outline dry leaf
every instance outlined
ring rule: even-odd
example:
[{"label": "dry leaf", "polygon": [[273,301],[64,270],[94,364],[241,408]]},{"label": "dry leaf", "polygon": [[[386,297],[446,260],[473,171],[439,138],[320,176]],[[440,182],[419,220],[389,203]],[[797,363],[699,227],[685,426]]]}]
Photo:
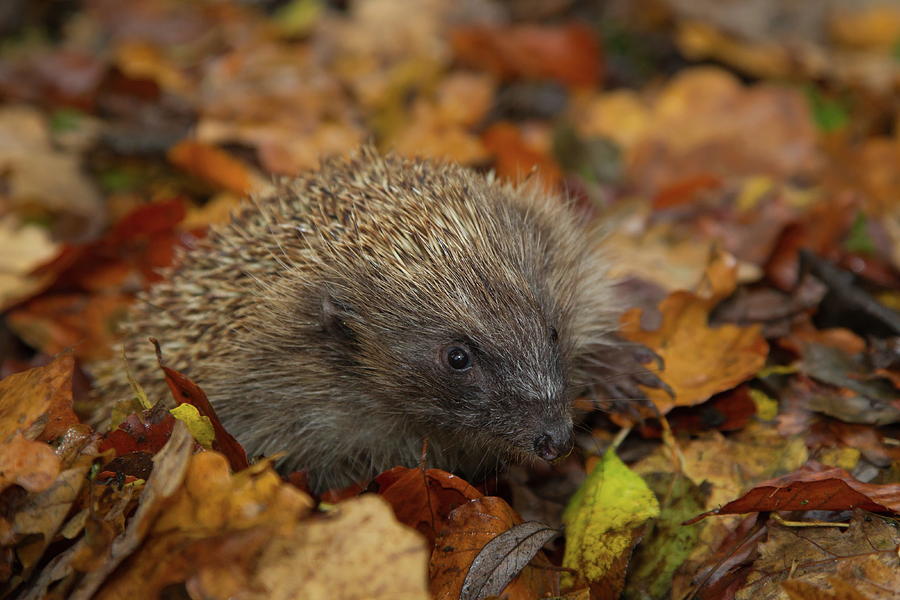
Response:
[{"label": "dry leaf", "polygon": [[507,586],[535,557],[545,544],[560,532],[541,522],[530,521],[515,525],[489,541],[481,550],[472,562],[469,568],[459,596],[460,600],[478,600],[490,596],[499,596]]},{"label": "dry leaf", "polygon": [[451,42],[458,59],[465,64],[486,70],[501,78],[551,78],[570,86],[591,87],[598,85],[603,73],[603,66],[600,46],[593,32],[581,23],[562,26],[519,25],[505,27],[475,26],[461,27],[452,31]]},{"label": "dry leaf", "polygon": [[[140,546],[153,526],[156,518],[167,505],[170,498],[182,488],[182,483],[191,460],[191,454],[194,442],[186,428],[177,422],[167,445],[154,458],[154,467],[153,472],[142,492],[137,512],[132,516],[125,531],[113,540],[111,547],[99,558],[99,563],[81,580],[69,596],[70,600],[86,600],[97,597],[96,593],[120,564],[131,556]],[[63,577],[71,567],[71,562],[74,557],[74,553],[66,556],[67,565],[56,565]],[[87,542],[84,537],[79,544],[79,550],[86,549]],[[137,596],[146,589],[139,586]]]},{"label": "dry leaf", "polygon": [[171,162],[180,168],[196,176],[222,188],[241,195],[246,195],[253,191],[260,185],[257,181],[257,175],[244,163],[227,152],[214,146],[193,140],[185,139],[168,150],[168,157]]},{"label": "dry leaf", "polygon": [[664,361],[666,369],[660,373],[655,365],[649,366],[674,390],[674,399],[660,389],[645,388],[647,395],[663,415],[676,406],[690,406],[706,401],[714,394],[727,390],[752,377],[765,363],[768,352],[768,346],[757,325],[742,327],[734,325],[708,326],[710,311],[735,288],[736,276],[736,264],[732,256],[721,254],[707,267],[705,283],[709,291],[703,295],[677,290],[659,305],[663,323],[657,330],[647,331],[640,326],[641,309],[631,309],[622,316],[621,334],[626,338],[642,344],[655,351]]},{"label": "dry leaf", "polygon": [[365,495],[341,503],[323,518],[306,520],[298,525],[291,535],[277,539],[266,548],[260,558],[260,565],[253,588],[266,590],[253,598],[272,600],[288,600],[301,597],[310,600],[428,600],[427,565],[428,555],[424,540],[413,530],[396,522],[389,506],[376,495]]},{"label": "dry leaf", "polygon": [[35,268],[46,262],[58,253],[60,244],[51,240],[47,229],[34,225],[22,225],[14,216],[0,218],[0,310],[4,310],[37,292],[51,281],[53,275],[34,273]]},{"label": "dry leaf", "polygon": [[734,596],[739,600],[749,600],[762,597],[782,597],[780,586],[782,582],[788,583],[788,589],[800,583],[807,583],[823,590],[817,598],[827,599],[826,591],[833,590],[829,580],[836,578],[852,584],[855,589],[871,599],[889,598],[896,595],[899,579],[896,566],[896,549],[900,543],[900,537],[892,521],[858,510],[853,513],[849,528],[845,530],[832,527],[794,528],[772,523],[768,524],[768,539],[759,545],[759,557],[754,563],[746,585]]},{"label": "dry leaf", "polygon": [[439,469],[431,469],[396,467],[376,477],[375,481],[379,486],[380,494],[393,508],[398,520],[402,523],[415,528],[425,536],[430,545],[434,544],[436,535],[445,527],[449,514],[457,507],[475,498],[482,497],[481,493],[461,478]]},{"label": "dry leaf", "polygon": [[873,512],[887,512],[900,513],[900,484],[869,484],[858,481],[843,469],[837,468],[828,469],[814,461],[797,471],[774,480],[760,483],[740,498],[728,503],[714,511],[700,515],[698,519],[711,514],[738,514],[742,513],[801,510],[824,510],[837,511],[861,509]]},{"label": "dry leaf", "polygon": [[59,435],[71,424],[78,422],[72,411],[71,381],[74,361],[71,355],[62,355],[46,366],[36,368],[9,376],[0,381],[0,491],[12,484],[17,484],[32,492],[40,492],[51,486],[56,479],[61,465],[60,459],[51,447],[38,439],[45,440],[44,432],[49,428],[54,437]]},{"label": "dry leaf", "polygon": [[[480,572],[484,567],[474,566],[476,560],[491,541],[521,523],[521,518],[502,499],[495,497],[480,497],[460,506],[451,513],[448,525],[436,539],[430,565],[431,592],[436,600],[455,600],[461,597],[464,586],[468,581],[467,593],[475,593],[475,579],[469,581],[468,574],[471,568],[477,569],[482,581],[491,578],[491,574]],[[557,576],[548,572],[540,572],[538,568],[526,567],[524,571],[503,590],[502,596],[511,600],[520,600],[542,596],[544,592],[558,592]],[[501,560],[494,564],[501,568],[509,565]]]}]

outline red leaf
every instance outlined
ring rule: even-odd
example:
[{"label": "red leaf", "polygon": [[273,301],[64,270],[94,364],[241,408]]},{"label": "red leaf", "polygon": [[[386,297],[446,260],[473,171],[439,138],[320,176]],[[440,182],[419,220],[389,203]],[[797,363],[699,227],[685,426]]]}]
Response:
[{"label": "red leaf", "polygon": [[[750,396],[748,385],[744,384],[736,388],[716,395],[703,404],[689,407],[676,407],[666,416],[671,427],[675,432],[693,434],[713,429],[721,431],[733,431],[743,429],[756,413],[756,405]],[[640,426],[641,436],[657,438],[662,436],[662,429],[658,421],[650,420]]]},{"label": "red leaf", "polygon": [[121,423],[117,429],[108,433],[100,445],[100,453],[113,447],[117,457],[134,452],[144,452],[154,455],[163,447],[170,437],[175,421],[174,417],[164,407],[155,407],[141,415],[131,414]]},{"label": "red leaf", "polygon": [[697,174],[667,185],[657,193],[653,200],[653,210],[661,210],[691,204],[699,193],[706,190],[712,190],[722,187],[721,179],[709,174]]},{"label": "red leaf", "polygon": [[486,70],[506,80],[517,77],[554,79],[566,85],[592,87],[600,83],[603,67],[600,45],[593,31],[584,25],[575,23],[563,26],[520,25],[503,27],[471,26],[456,28],[451,35],[451,44],[458,60],[466,65]]},{"label": "red leaf", "polygon": [[740,514],[754,512],[804,510],[847,510],[858,508],[873,512],[891,512],[900,515],[900,484],[890,484],[878,485],[859,482],[843,469],[826,467],[811,460],[807,465],[791,474],[760,484],[738,499],[728,503],[716,510],[695,517],[690,523],[712,514]]},{"label": "red leaf", "polygon": [[443,528],[451,511],[472,499],[482,497],[481,493],[463,479],[438,469],[396,467],[379,475],[374,481],[380,486],[381,496],[392,505],[398,520],[420,531],[432,545],[438,532]]},{"label": "red leaf", "polygon": [[249,467],[249,461],[245,451],[238,441],[224,428],[202,389],[184,375],[164,365],[162,361],[161,351],[158,341],[152,338],[150,339],[156,348],[158,362],[165,375],[166,382],[177,404],[189,403],[196,407],[200,414],[210,419],[215,435],[213,448],[225,455],[233,471],[239,471]]},{"label": "red leaf", "polygon": [[53,292],[66,291],[90,291],[120,289],[138,270],[145,283],[159,280],[158,269],[172,264],[176,247],[186,242],[186,235],[176,230],[186,213],[184,201],[178,197],[171,200],[140,206],[126,215],[101,239],[87,244],[66,246],[56,258],[35,270],[36,275],[48,273],[55,274],[55,278],[48,289]]}]

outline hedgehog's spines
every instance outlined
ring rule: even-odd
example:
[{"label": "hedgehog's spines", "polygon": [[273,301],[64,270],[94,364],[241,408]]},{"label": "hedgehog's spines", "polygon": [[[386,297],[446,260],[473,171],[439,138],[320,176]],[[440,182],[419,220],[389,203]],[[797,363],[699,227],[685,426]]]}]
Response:
[{"label": "hedgehog's spines", "polygon": [[[548,194],[533,180],[517,186],[455,166],[380,155],[369,146],[350,158],[326,160],[319,171],[273,182],[272,189],[250,200],[227,225],[212,228],[207,238],[179,256],[180,266],[167,272],[165,280],[140,297],[127,324],[125,344],[139,379],[157,399],[167,394],[146,336],[159,338],[169,366],[184,371],[205,389],[224,422],[253,456],[287,450],[284,469],[310,468],[317,488],[345,484],[400,464],[417,465],[423,437],[429,438],[429,461],[445,469],[490,467],[502,456],[529,457],[536,430],[569,420],[570,397],[590,382],[593,354],[608,344],[616,312],[596,240],[576,219],[566,202]],[[128,383],[117,360],[97,367],[97,390],[111,402],[128,395]],[[462,376],[441,364],[441,349],[452,343],[473,345],[478,373]]]}]

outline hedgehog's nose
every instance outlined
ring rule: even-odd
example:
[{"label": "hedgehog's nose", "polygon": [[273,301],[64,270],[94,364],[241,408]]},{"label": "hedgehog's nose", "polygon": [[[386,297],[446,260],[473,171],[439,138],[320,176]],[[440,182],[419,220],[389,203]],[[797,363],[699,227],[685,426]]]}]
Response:
[{"label": "hedgehog's nose", "polygon": [[571,452],[574,446],[574,441],[570,427],[565,429],[553,430],[546,431],[537,437],[534,442],[534,450],[537,455],[544,460],[551,461],[568,456]]}]

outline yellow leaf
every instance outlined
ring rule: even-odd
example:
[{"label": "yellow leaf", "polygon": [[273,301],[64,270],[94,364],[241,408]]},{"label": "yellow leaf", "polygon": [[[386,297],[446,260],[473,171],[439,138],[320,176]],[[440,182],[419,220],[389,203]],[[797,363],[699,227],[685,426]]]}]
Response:
[{"label": "yellow leaf", "polygon": [[[577,570],[591,587],[601,585],[607,590],[621,589],[628,560],[635,544],[639,541],[642,527],[646,521],[659,515],[659,502],[644,481],[624,464],[613,451],[608,450],[570,502],[563,515],[567,537],[563,566]],[[563,578],[563,586],[571,587],[575,582],[571,575]]]},{"label": "yellow leaf", "polygon": [[213,441],[215,440],[215,434],[211,422],[209,418],[200,414],[197,408],[193,404],[184,403],[169,411],[175,418],[185,423],[194,439],[202,446],[206,449],[211,449]]},{"label": "yellow leaf", "polygon": [[296,36],[306,35],[313,29],[323,12],[324,7],[322,0],[292,0],[278,9],[273,16],[273,20],[278,28],[287,35]]},{"label": "yellow leaf", "polygon": [[769,396],[764,392],[754,389],[750,389],[750,397],[755,403],[758,418],[764,421],[773,421],[778,415],[778,402]]}]

